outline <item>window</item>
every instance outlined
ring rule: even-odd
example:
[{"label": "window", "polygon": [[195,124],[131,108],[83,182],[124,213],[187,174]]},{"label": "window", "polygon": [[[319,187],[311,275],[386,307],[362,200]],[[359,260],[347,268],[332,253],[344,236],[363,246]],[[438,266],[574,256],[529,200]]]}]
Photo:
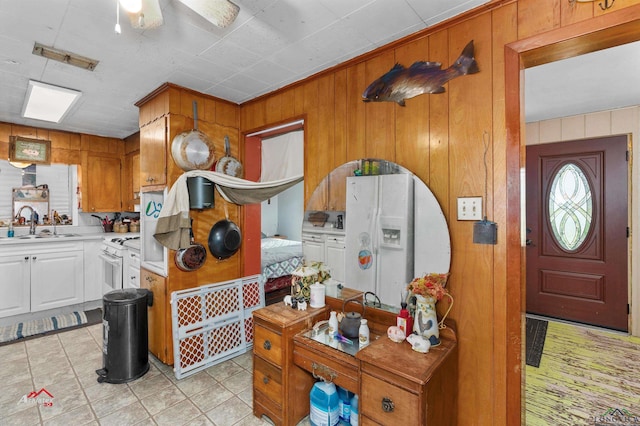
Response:
[{"label": "window", "polygon": [[76,206],[74,202],[77,182],[77,166],[60,164],[42,165],[33,165],[26,169],[21,169],[11,166],[8,161],[0,160],[0,220],[4,221],[10,219],[13,211],[12,198],[12,189],[29,185],[33,185],[33,178],[27,175],[35,168],[35,185],[47,184],[49,188],[49,210],[55,210],[61,215],[65,214],[71,217],[75,217]]},{"label": "window", "polygon": [[552,180],[549,198],[549,219],[552,232],[558,244],[567,251],[576,251],[585,240],[591,228],[593,204],[592,193],[583,170],[576,163],[568,163],[560,168]]}]

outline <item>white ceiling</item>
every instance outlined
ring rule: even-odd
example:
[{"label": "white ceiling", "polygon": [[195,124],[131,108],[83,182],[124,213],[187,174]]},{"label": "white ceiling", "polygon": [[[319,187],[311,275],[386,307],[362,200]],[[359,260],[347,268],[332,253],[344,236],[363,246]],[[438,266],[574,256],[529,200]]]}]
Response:
[{"label": "white ceiling", "polygon": [[531,68],[525,70],[525,113],[527,123],[548,119],[632,106],[640,104],[640,42],[636,42]]},{"label": "white ceiling", "polygon": [[[114,31],[116,20],[116,0],[0,0],[0,121],[122,138],[138,131],[138,110],[134,104],[166,81],[237,103],[241,103],[279,88],[482,4],[487,0],[233,0],[241,9],[236,21],[224,30],[214,26],[176,0],[159,0],[165,22],[161,27],[144,30],[133,30],[123,10],[120,17],[123,32],[118,36]],[[24,119],[20,116],[29,78],[82,91],[83,96],[60,125]],[[93,72],[35,56],[31,53],[35,42],[101,61]]]},{"label": "white ceiling", "polygon": [[[490,0],[233,0],[242,9],[235,22],[224,30],[214,26],[176,0],[160,0],[165,25],[154,29],[138,30],[132,28],[124,12],[120,16],[122,34],[114,33],[117,0],[0,0],[0,121],[39,127],[123,138],[138,131],[138,108],[133,104],[166,81],[237,103],[241,103],[277,89],[485,3]],[[82,91],[83,95],[61,124],[55,124],[21,118],[21,112],[29,78]],[[527,71],[526,112],[541,118],[555,107],[566,112],[565,102],[574,97],[563,90],[578,80],[574,71],[546,70],[555,63]],[[101,61],[93,72],[39,57],[31,53],[35,42]],[[607,94],[597,95],[597,99],[618,97],[611,90],[622,69],[614,69],[615,75],[606,72],[587,78],[590,91],[596,87],[609,88]],[[577,101],[581,108],[595,99]],[[632,70],[638,70],[636,55],[631,66]],[[627,87],[622,93],[629,95],[633,92]],[[590,65],[586,68],[594,71],[601,69]],[[560,76],[568,76],[567,81],[560,82]]]}]

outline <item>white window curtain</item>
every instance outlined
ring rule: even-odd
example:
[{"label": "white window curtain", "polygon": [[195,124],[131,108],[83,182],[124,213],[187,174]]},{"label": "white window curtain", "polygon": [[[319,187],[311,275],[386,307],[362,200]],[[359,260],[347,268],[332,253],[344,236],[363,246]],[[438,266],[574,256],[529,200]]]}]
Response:
[{"label": "white window curtain", "polygon": [[290,177],[302,175],[304,170],[304,147],[303,130],[291,132],[271,138],[262,140],[261,165],[261,173],[260,182],[266,182],[276,181]]}]

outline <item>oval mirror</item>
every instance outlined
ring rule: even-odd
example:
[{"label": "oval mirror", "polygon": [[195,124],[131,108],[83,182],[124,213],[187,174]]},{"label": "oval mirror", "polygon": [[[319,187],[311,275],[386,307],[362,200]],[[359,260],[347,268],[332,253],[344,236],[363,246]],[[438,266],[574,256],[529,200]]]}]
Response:
[{"label": "oval mirror", "polygon": [[382,304],[390,308],[399,308],[402,291],[414,277],[433,272],[444,273],[449,271],[451,256],[450,238],[447,223],[438,201],[423,181],[407,169],[392,162],[376,159],[353,160],[336,168],[323,179],[308,201],[304,217],[302,233],[303,250],[306,261],[320,261],[329,267],[332,278],[347,287],[375,294]]}]

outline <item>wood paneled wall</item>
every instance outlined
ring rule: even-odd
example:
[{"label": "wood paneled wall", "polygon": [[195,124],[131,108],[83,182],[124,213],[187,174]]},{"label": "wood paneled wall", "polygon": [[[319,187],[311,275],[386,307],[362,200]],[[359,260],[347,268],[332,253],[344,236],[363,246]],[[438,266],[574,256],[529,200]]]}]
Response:
[{"label": "wood paneled wall", "polygon": [[81,151],[105,153],[118,157],[124,157],[124,141],[117,138],[104,137],[86,134],[67,132],[0,122],[0,158],[8,159],[9,140],[10,136],[19,136],[47,140],[51,140],[51,162],[61,164],[81,164]]},{"label": "wood paneled wall", "polygon": [[[521,287],[519,184],[520,157],[519,120],[507,124],[506,101],[520,103],[520,93],[507,93],[505,81],[507,71],[518,73],[505,64],[505,45],[559,28],[571,32],[572,26],[635,4],[639,0],[617,0],[614,9],[602,11],[597,3],[576,3],[565,0],[496,0],[464,15],[411,36],[283,89],[241,105],[241,132],[246,133],[303,116],[305,120],[305,200],[309,198],[320,181],[335,167],[349,160],[366,157],[378,157],[397,162],[416,173],[432,190],[441,204],[450,228],[452,243],[452,263],[449,287],[456,301],[450,316],[457,324],[459,343],[458,417],[461,424],[488,425],[513,425],[521,422],[522,318],[524,299]],[[448,83],[444,94],[422,96],[409,100],[405,108],[389,103],[363,103],[360,96],[369,83],[389,70],[396,62],[408,66],[416,60],[440,61],[447,68],[470,39],[474,40],[480,73],[461,77]],[[487,218],[498,223],[498,245],[480,245],[472,243],[473,223],[455,220],[457,197],[482,195]]]},{"label": "wood paneled wall", "polygon": [[[167,118],[168,125],[166,150],[167,166],[167,185],[169,189],[184,171],[175,164],[171,155],[172,140],[180,133],[194,129],[193,101],[197,103],[198,128],[214,142],[216,160],[224,156],[224,137],[229,136],[232,155],[238,157],[239,135],[239,107],[234,104],[175,85],[166,84],[139,102],[141,128],[159,119]],[[207,247],[208,257],[204,265],[196,271],[186,272],[179,270],[173,260],[176,251],[169,250],[169,270],[167,284],[168,292],[196,287],[202,285],[234,279],[241,276],[242,260],[242,251],[228,259],[220,260],[213,258]],[[190,211],[193,222],[194,241],[203,244],[206,248],[211,227],[218,221],[225,218],[227,212],[230,220],[240,225],[240,207],[234,204],[226,203],[216,190],[214,208]]]}]

